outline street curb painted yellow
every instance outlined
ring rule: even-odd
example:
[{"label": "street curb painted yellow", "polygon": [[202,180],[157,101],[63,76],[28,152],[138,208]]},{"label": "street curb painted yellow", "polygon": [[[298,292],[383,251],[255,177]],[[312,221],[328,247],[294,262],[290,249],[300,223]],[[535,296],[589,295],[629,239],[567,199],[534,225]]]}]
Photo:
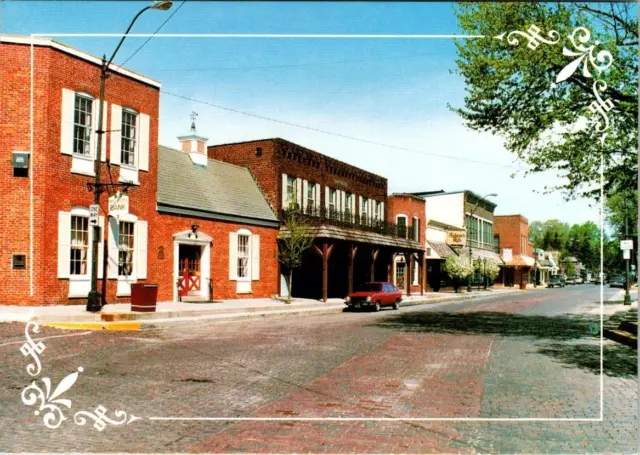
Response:
[{"label": "street curb painted yellow", "polygon": [[125,322],[43,322],[39,325],[63,329],[91,330],[100,330],[125,331],[137,331],[141,330],[141,322],[132,322],[129,321]]}]

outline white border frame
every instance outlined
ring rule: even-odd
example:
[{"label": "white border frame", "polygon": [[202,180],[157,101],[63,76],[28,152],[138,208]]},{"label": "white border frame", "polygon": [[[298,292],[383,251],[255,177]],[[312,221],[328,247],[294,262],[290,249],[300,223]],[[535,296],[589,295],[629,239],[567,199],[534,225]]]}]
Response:
[{"label": "white border frame", "polygon": [[[560,38],[558,32],[551,30],[546,38],[540,35],[540,30],[535,25],[531,25],[527,32],[515,31],[503,33],[495,37],[483,35],[456,35],[420,34],[416,35],[364,34],[127,34],[130,38],[236,38],[301,39],[481,39],[485,38],[502,40],[508,33],[508,43],[514,46],[520,44],[514,35],[526,38],[531,49],[535,49],[541,42],[547,44],[557,44]],[[600,289],[600,418],[445,418],[354,418],[322,418],[284,417],[280,418],[256,417],[147,417],[148,420],[159,421],[405,421],[510,421],[559,421],[586,422],[603,421],[604,406],[603,379],[603,355],[604,339],[602,331],[604,315],[603,297],[604,287],[601,281]],[[126,34],[96,33],[38,33],[30,35],[30,39],[22,41],[31,47],[30,70],[31,74],[30,145],[32,160],[32,172],[30,172],[30,252],[31,256],[30,267],[30,295],[34,296],[33,273],[33,240],[34,210],[33,179],[35,167],[33,163],[34,123],[34,45],[47,45],[90,61],[97,59],[88,54],[60,44],[52,40],[45,40],[44,37],[122,37]],[[601,154],[600,177],[600,245],[601,257],[600,272],[602,277],[603,267],[603,251],[604,209],[603,205],[604,159]],[[113,70],[155,86],[161,86],[158,82],[127,70],[115,64]],[[579,26],[569,37],[576,48],[586,56],[586,52],[593,51],[595,45],[587,49],[577,47],[573,37],[580,29],[590,37],[589,30]],[[601,71],[611,66],[612,58],[609,65],[603,64],[600,69],[591,58],[591,64]],[[608,129],[609,118],[605,113],[598,111],[606,119]],[[601,101],[594,83],[594,95]],[[604,132],[602,142],[607,137]],[[606,82],[604,88],[599,91],[606,91]]]}]

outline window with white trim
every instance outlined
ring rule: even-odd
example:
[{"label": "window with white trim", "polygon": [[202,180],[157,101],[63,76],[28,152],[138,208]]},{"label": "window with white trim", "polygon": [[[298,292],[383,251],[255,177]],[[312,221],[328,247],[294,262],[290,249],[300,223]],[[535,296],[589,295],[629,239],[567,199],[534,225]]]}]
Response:
[{"label": "window with white trim", "polygon": [[238,278],[247,278],[249,275],[250,244],[250,235],[238,234],[237,266],[237,274]]},{"label": "window with white trim", "polygon": [[375,204],[375,216],[376,220],[381,220],[383,219],[382,208],[382,202],[378,201],[376,201]]},{"label": "window with white trim", "polygon": [[337,210],[336,207],[337,197],[337,193],[335,189],[331,188],[329,190],[329,205],[328,203],[329,209],[329,213],[331,214],[335,214]]},{"label": "window with white trim", "polygon": [[88,223],[88,218],[83,216],[71,215],[71,231],[70,254],[70,275],[88,275],[89,230]]},{"label": "window with white trim", "polygon": [[306,193],[307,202],[306,206],[308,212],[313,213],[313,212],[315,208],[315,183],[310,181],[308,182],[307,183],[307,195]]},{"label": "window with white trim", "polygon": [[135,162],[136,132],[137,113],[135,111],[128,109],[122,109],[121,136],[121,164],[136,166]]},{"label": "window with white trim", "polygon": [[93,98],[75,93],[74,112],[73,145],[73,153],[86,156],[91,156],[91,138],[92,118]]},{"label": "window with white trim", "polygon": [[134,222],[120,221],[119,224],[118,259],[118,276],[128,276],[132,275],[135,255],[134,244],[134,234],[135,224]]},{"label": "window with white trim", "polygon": [[368,218],[369,212],[369,198],[365,197],[362,197],[361,202],[362,200],[361,211],[361,222],[366,222]]},{"label": "window with white trim", "polygon": [[396,218],[397,229],[398,237],[405,238],[407,238],[407,216],[405,215],[397,215]]},{"label": "window with white trim", "polygon": [[346,192],[345,195],[345,211],[348,212],[352,212],[353,210],[353,204],[352,200],[353,196],[352,193]]},{"label": "window with white trim", "polygon": [[294,205],[292,204],[297,204],[296,178],[291,176],[287,176],[287,184],[286,188],[287,196],[287,202],[289,206]]}]

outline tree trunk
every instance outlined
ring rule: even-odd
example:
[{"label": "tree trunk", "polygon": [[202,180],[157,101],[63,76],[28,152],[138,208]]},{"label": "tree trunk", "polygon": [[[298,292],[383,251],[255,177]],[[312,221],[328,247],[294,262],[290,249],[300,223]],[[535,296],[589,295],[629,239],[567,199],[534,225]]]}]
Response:
[{"label": "tree trunk", "polygon": [[289,304],[292,302],[292,269],[289,269],[288,274],[287,284],[288,290],[288,294],[286,303]]}]

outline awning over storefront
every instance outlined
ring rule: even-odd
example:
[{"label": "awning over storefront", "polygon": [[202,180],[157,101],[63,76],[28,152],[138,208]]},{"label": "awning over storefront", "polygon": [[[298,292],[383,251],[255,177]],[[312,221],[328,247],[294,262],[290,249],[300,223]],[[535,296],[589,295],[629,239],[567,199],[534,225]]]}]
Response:
[{"label": "awning over storefront", "polygon": [[[492,251],[478,248],[479,249],[473,248],[472,253],[474,260],[481,259],[479,260],[486,259],[491,259],[495,261],[500,265],[502,265],[504,261],[502,259],[498,254]],[[469,252],[469,247],[464,247],[456,251],[456,253],[461,256],[467,256],[468,258]]]},{"label": "awning over storefront", "polygon": [[505,262],[505,267],[534,267],[535,263],[536,263],[535,259],[529,256],[520,254],[514,254],[510,262]]},{"label": "awning over storefront", "polygon": [[427,243],[427,247],[430,247],[432,250],[432,255],[438,256],[433,259],[439,259],[437,258],[445,259],[450,256],[456,254],[454,250],[447,244],[443,242],[432,241],[428,240]]}]

